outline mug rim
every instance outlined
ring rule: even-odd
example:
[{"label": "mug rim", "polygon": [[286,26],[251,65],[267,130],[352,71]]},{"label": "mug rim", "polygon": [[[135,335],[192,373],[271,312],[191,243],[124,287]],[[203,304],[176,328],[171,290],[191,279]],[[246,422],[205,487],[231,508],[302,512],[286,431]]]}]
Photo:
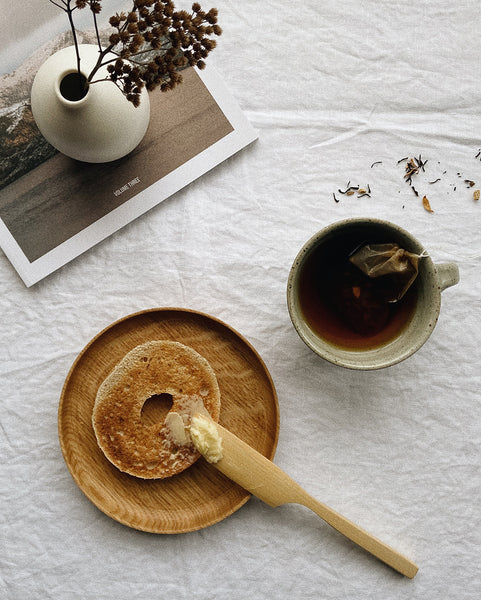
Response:
[{"label": "mug rim", "polygon": [[[436,266],[418,239],[406,230],[394,223],[383,219],[354,217],[333,222],[319,230],[306,241],[297,254],[290,269],[287,284],[287,305],[291,321],[297,333],[303,342],[315,353],[322,358],[333,364],[354,370],[377,370],[398,364],[411,356],[421,348],[430,337],[439,317],[441,302],[441,291],[438,281]],[[410,244],[408,250],[423,254],[423,270],[428,269],[430,282],[434,283],[430,299],[432,305],[429,310],[429,322],[411,343],[389,355],[389,349],[395,349],[395,343],[402,336],[405,329],[392,340],[379,346],[363,349],[352,349],[339,347],[322,338],[308,325],[299,305],[298,294],[299,274],[307,259],[318,246],[321,240],[341,229],[358,225],[375,225],[395,230],[397,237],[409,240]]]}]

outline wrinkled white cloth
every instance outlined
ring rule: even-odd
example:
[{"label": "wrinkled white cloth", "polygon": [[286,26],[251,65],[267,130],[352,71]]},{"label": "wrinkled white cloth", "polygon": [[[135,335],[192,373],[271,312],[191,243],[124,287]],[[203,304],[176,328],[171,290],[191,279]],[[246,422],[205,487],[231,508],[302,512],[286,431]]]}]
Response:
[{"label": "wrinkled white cloth", "polygon": [[[260,136],[258,141],[34,287],[26,288],[3,253],[0,257],[0,370],[2,397],[0,424],[0,541],[0,595],[8,600],[158,598],[209,600],[214,598],[402,600],[474,599],[479,596],[481,461],[481,278],[481,204],[472,199],[481,182],[481,88],[479,74],[481,58],[479,1],[473,0],[428,2],[281,0],[225,0],[217,4],[224,33],[211,59]],[[120,317],[141,309],[173,305],[203,311],[223,320],[249,339],[267,364],[279,396],[281,428],[275,462],[312,494],[417,562],[421,570],[413,580],[403,578],[323,524],[313,513],[294,504],[272,509],[255,498],[223,522],[196,533],[168,536],[142,533],[116,523],[93,506],[76,486],[64,463],[58,443],[57,410],[63,382],[76,355],[97,332]],[[336,368],[310,352],[291,326],[286,304],[286,282],[291,264],[301,246],[324,225],[356,215],[389,219],[415,234],[436,262],[458,262],[460,284],[443,291],[441,315],[431,338],[415,356],[390,369],[363,373]],[[404,179],[404,157],[421,156],[428,164],[413,180],[418,196]],[[349,182],[371,190],[370,197],[340,194]],[[423,209],[422,196],[428,197],[433,213]]]}]

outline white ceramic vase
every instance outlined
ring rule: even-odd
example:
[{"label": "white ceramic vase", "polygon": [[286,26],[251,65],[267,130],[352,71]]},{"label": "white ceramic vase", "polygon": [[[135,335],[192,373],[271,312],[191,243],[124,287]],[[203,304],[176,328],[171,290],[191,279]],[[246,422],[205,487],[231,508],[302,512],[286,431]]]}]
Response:
[{"label": "white ceramic vase", "polygon": [[[62,93],[66,75],[77,73],[77,61],[74,45],[63,49],[54,54],[45,61],[36,74],[31,91],[31,105],[33,115],[39,129],[48,142],[63,154],[80,161],[95,163],[109,162],[125,156],[137,146],[145,135],[149,123],[150,113],[150,104],[148,94],[144,87],[142,92],[140,105],[136,107],[128,101],[117,86],[110,80],[97,82],[90,85],[86,94],[80,100],[70,100],[65,97],[66,91]],[[79,45],[81,61],[80,66],[83,75],[88,76],[97,61],[99,51],[97,45]],[[102,67],[96,74],[94,79],[101,79],[107,75],[106,67]]]}]

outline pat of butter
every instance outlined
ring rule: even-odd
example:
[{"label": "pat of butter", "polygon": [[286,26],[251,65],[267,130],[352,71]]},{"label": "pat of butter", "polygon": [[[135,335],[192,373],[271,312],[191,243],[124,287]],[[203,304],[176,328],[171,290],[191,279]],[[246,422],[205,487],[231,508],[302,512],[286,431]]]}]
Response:
[{"label": "pat of butter", "polygon": [[182,417],[177,413],[173,411],[168,413],[165,419],[165,425],[169,432],[172,439],[177,446],[183,446],[188,444],[189,442],[187,435],[185,431],[184,423]]},{"label": "pat of butter", "polygon": [[190,429],[190,435],[195,447],[204,457],[209,463],[215,463],[222,459],[223,455],[222,448],[222,439],[219,435],[216,425],[212,420],[196,413],[192,418]]}]

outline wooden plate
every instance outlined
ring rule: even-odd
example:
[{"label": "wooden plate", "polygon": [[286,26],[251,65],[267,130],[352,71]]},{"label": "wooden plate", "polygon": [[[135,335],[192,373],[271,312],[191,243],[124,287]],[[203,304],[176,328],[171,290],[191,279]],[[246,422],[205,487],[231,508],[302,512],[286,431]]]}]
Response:
[{"label": "wooden plate", "polygon": [[134,347],[149,340],[175,340],[192,347],[208,360],[216,373],[221,393],[221,424],[270,459],[274,456],[278,438],[279,420],[277,395],[268,370],[255,350],[241,335],[224,323],[203,313],[177,308],[159,308],[135,313],[115,322],[97,335],[80,353],[67,376],[61,395],[58,421],[60,445],[69,471],[84,494],[104,513],[127,526],[154,533],[180,533],[196,530],[218,522],[239,509],[250,498],[250,494],[222,475],[202,458],[184,472],[164,480],[142,480],[121,472],[106,459],[97,444],[91,421],[93,407],[98,387],[123,356]]}]

